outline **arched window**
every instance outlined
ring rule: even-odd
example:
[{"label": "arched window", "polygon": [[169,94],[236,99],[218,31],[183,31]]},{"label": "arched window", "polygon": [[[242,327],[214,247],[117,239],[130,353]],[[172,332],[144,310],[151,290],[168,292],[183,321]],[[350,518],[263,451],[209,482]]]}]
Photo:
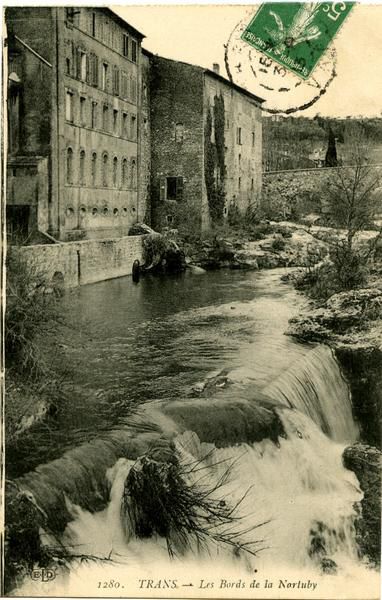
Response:
[{"label": "arched window", "polygon": [[118,158],[116,157],[114,157],[113,162],[113,187],[116,188],[117,186],[117,180],[118,162]]},{"label": "arched window", "polygon": [[72,184],[73,182],[73,152],[72,148],[68,148],[67,150],[66,165],[66,179],[68,184]]},{"label": "arched window", "polygon": [[96,178],[97,170],[97,156],[96,152],[93,152],[92,154],[91,165],[91,172],[92,186],[94,187],[96,186],[97,176]]},{"label": "arched window", "polygon": [[86,151],[82,150],[80,152],[80,185],[85,185],[85,152]]},{"label": "arched window", "polygon": [[134,190],[136,187],[136,183],[137,185],[136,178],[136,160],[134,159],[132,159],[131,164],[131,186]]},{"label": "arched window", "polygon": [[125,189],[127,188],[128,172],[128,163],[126,158],[124,158],[122,162],[122,188]]},{"label": "arched window", "polygon": [[103,187],[108,187],[108,154],[104,152],[102,159],[102,179]]}]

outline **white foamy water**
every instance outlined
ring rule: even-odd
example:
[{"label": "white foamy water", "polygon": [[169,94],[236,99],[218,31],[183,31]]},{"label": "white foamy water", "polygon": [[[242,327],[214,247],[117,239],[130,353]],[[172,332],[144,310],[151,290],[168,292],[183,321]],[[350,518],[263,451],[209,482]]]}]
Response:
[{"label": "white foamy water", "polygon": [[[363,498],[356,477],[342,466],[341,457],[343,446],[327,438],[307,416],[295,410],[281,409],[280,413],[288,438],[280,440],[279,447],[268,440],[251,445],[245,444],[211,451],[212,444],[200,444],[196,434],[187,432],[177,437],[176,446],[182,462],[187,465],[202,457],[205,470],[189,475],[203,487],[218,481],[232,464],[228,481],[214,494],[233,506],[245,496],[237,510],[238,522],[233,526],[242,532],[239,542],[253,542],[252,549],[259,551],[256,556],[242,552],[238,554],[221,544],[211,543],[202,552],[195,549],[170,561],[164,539],[139,540],[123,532],[120,509],[124,482],[133,462],[122,458],[107,474],[112,482],[110,503],[104,511],[93,514],[71,505],[73,520],[67,527],[62,542],[72,546],[74,554],[89,554],[116,562],[77,564],[67,576],[60,576],[50,585],[48,595],[71,595],[154,597],[173,597],[186,596],[215,597],[213,590],[226,597],[295,598],[297,589],[299,598],[346,598],[371,598],[377,596],[378,575],[357,559],[354,530],[354,503]],[[326,557],[336,562],[337,574],[322,574],[319,557],[310,551],[313,535],[320,531]],[[164,577],[171,588],[146,588],[148,578],[162,586]],[[33,586],[27,585],[16,592],[33,594]],[[104,582],[112,581],[119,587],[103,588]],[[254,529],[257,524],[270,520],[262,526]],[[208,581],[214,588],[203,587]]]},{"label": "white foamy water", "polygon": [[358,429],[353,420],[349,388],[342,375],[330,348],[326,346],[320,346],[309,352],[307,356],[297,361],[285,372],[266,388],[267,395],[276,400],[282,401],[286,406],[295,408],[307,415],[332,439],[339,442],[350,443],[356,441],[358,434]]}]

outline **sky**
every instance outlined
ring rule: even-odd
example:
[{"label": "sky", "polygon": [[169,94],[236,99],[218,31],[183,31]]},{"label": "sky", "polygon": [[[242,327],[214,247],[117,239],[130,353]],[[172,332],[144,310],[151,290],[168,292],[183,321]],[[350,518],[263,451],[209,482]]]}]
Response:
[{"label": "sky", "polygon": [[[152,52],[169,58],[176,59],[211,68],[213,63],[220,63],[220,73],[226,76],[224,64],[224,46],[232,31],[248,9],[248,5],[170,5],[140,6],[114,5],[110,7],[139,30],[146,35],[143,46]],[[317,114],[325,116],[382,116],[382,70],[381,66],[382,48],[382,4],[370,5],[360,4],[355,6],[338,33],[334,42],[337,53],[337,75],[325,94],[311,107],[296,114],[312,117]]]}]

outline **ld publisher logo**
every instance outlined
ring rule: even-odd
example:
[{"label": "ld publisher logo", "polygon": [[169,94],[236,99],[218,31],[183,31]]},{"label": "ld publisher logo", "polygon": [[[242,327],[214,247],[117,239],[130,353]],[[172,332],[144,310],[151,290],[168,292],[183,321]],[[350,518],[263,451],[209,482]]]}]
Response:
[{"label": "ld publisher logo", "polygon": [[31,571],[30,575],[32,580],[37,581],[46,582],[54,580],[56,578],[56,574],[55,570],[47,568],[38,568],[40,569],[35,569]]}]

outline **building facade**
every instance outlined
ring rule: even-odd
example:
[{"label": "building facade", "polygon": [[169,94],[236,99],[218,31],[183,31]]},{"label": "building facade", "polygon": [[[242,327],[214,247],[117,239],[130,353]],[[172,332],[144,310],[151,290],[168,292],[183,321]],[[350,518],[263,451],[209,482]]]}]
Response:
[{"label": "building facade", "polygon": [[186,222],[200,228],[228,218],[231,211],[244,211],[258,202],[261,186],[261,100],[223,77],[216,71],[159,57],[141,49],[142,34],[109,9],[86,7],[7,7],[6,14],[8,41],[8,130],[7,227],[9,235],[24,241],[39,232],[62,241],[126,236],[132,224],[143,221],[157,228],[177,227]]},{"label": "building facade", "polygon": [[220,75],[216,64],[213,71],[196,66],[155,56],[151,57],[151,138],[152,142],[151,171],[152,223],[158,230],[166,226],[179,227],[183,222],[206,228],[215,221],[222,221],[228,217],[231,211],[238,211],[242,213],[259,202],[262,178],[262,149],[261,100]]},{"label": "building facade", "polygon": [[[24,229],[43,228],[54,237],[63,240],[126,235],[132,223],[146,217],[147,184],[141,182],[141,161],[148,170],[150,156],[142,129],[148,131],[148,92],[141,73],[148,58],[142,58],[141,43],[143,35],[108,9],[80,7],[76,8],[28,8],[7,8],[8,50],[8,99],[9,145],[8,152],[8,227],[20,227],[20,218]],[[44,158],[47,163],[49,184],[46,198],[36,197],[36,183],[31,194],[21,195],[14,190],[20,188],[16,178],[25,176],[26,168],[31,178],[33,172],[26,166],[32,157],[37,165]],[[44,222],[39,219],[37,206],[48,204],[48,215]],[[142,152],[141,143],[145,144],[146,153]],[[22,210],[18,204],[23,201]]]}]

